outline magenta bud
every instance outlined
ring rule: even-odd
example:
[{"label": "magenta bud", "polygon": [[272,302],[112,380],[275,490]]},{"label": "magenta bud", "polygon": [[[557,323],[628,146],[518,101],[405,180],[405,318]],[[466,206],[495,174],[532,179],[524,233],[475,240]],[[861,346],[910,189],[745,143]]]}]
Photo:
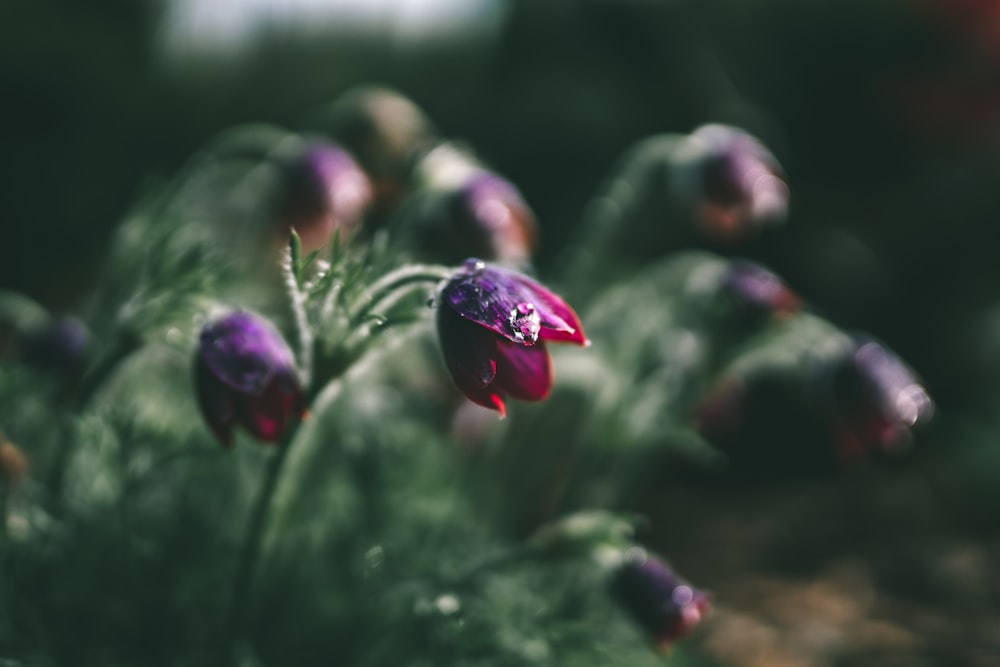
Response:
[{"label": "magenta bud", "polygon": [[748,317],[756,318],[787,315],[800,309],[801,302],[797,295],[789,289],[782,279],[769,270],[755,263],[743,261],[735,261],[730,264],[722,278],[721,289],[739,309],[745,312]]},{"label": "magenta bud", "polygon": [[198,401],[206,421],[220,442],[227,447],[231,446],[233,426],[240,423],[258,440],[271,443],[278,441],[294,419],[304,417],[306,410],[304,393],[299,381],[292,353],[280,333],[267,321],[248,312],[238,311],[211,322],[202,329],[195,361],[195,378]]},{"label": "magenta bud", "polygon": [[481,257],[510,266],[523,266],[528,264],[536,245],[537,231],[535,216],[518,191],[511,183],[494,173],[482,172],[477,174],[448,196],[444,213],[449,229],[444,232],[452,237],[452,245],[456,246],[460,257],[472,255]]},{"label": "magenta bud", "polygon": [[688,158],[678,166],[683,173],[682,181],[692,190],[686,194],[695,200],[695,216],[698,223],[707,234],[720,239],[738,239],[764,223],[783,221],[787,213],[789,192],[780,166],[769,150],[753,136],[735,127],[714,124],[703,126],[694,131],[685,141],[683,153]]},{"label": "magenta bud", "polygon": [[543,400],[552,386],[551,360],[545,342],[565,342],[581,345],[587,344],[579,319],[573,310],[559,297],[523,274],[470,258],[447,282],[438,296],[437,329],[445,361],[456,384],[471,401],[505,414],[505,397],[529,401]]},{"label": "magenta bud", "polygon": [[416,156],[433,141],[434,131],[432,124],[422,110],[412,101],[398,92],[387,88],[375,86],[355,88],[346,92],[326,110],[322,124],[328,133],[355,155],[372,180],[375,206],[381,209],[391,208],[398,203],[408,189],[411,169]]},{"label": "magenta bud", "polygon": [[710,612],[711,606],[708,596],[679,577],[667,564],[637,546],[626,550],[623,562],[613,574],[610,583],[612,595],[621,605],[650,636],[659,650],[666,650],[677,640],[690,634],[698,623]]},{"label": "magenta bud", "polygon": [[855,336],[849,354],[839,362],[833,374],[832,381],[838,419],[839,441],[842,457],[847,458],[869,452],[890,453],[907,445],[911,437],[911,429],[929,420],[934,410],[933,402],[920,381],[909,367],[893,352],[878,342],[865,336]]},{"label": "magenta bud", "polygon": [[305,253],[325,246],[335,229],[346,235],[353,234],[360,226],[372,199],[372,187],[366,174],[350,154],[335,144],[314,140],[295,155],[282,161],[283,189],[278,206],[277,216],[281,223],[295,230],[299,234]]}]

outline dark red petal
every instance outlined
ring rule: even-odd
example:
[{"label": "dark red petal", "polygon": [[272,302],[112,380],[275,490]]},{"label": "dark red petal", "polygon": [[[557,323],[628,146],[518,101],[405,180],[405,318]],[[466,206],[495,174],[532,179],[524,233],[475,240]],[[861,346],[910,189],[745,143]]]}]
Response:
[{"label": "dark red petal", "polygon": [[230,447],[232,442],[232,426],[235,419],[232,395],[232,390],[220,381],[211,371],[203,359],[199,355],[195,363],[195,377],[196,395],[200,409],[208,425],[216,437],[224,447]]},{"label": "dark red petal", "polygon": [[284,433],[292,418],[301,416],[304,411],[302,393],[294,379],[287,376],[277,376],[258,397],[249,394],[236,396],[238,419],[256,439],[266,442],[277,442]]},{"label": "dark red petal", "polygon": [[541,341],[533,346],[526,346],[501,340],[498,345],[497,372],[493,387],[494,391],[519,400],[536,401],[544,399],[548,394],[552,385],[552,376],[551,361],[547,350]]},{"label": "dark red petal", "polygon": [[481,391],[493,383],[497,372],[497,336],[489,330],[463,318],[442,303],[437,312],[437,326],[440,344],[446,364],[457,386],[465,393]]},{"label": "dark red petal", "polygon": [[489,387],[484,389],[467,391],[463,392],[468,399],[477,404],[490,409],[496,410],[502,417],[506,416],[506,410],[504,401],[502,396],[494,392],[492,388]]}]

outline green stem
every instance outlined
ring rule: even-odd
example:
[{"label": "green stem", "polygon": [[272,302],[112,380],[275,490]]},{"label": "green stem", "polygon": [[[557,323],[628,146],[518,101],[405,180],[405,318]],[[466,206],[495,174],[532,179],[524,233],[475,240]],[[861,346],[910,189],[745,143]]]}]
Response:
[{"label": "green stem", "polygon": [[439,265],[426,265],[421,264],[405,266],[385,275],[370,286],[359,297],[357,307],[350,317],[350,322],[355,325],[365,320],[383,300],[391,296],[397,291],[415,283],[428,282],[436,283],[446,279],[455,272],[452,268]]},{"label": "green stem", "polygon": [[[290,250],[290,257],[282,265],[288,297],[294,320],[299,350],[299,368],[303,384],[307,386],[311,385],[311,375],[313,367],[313,358],[314,336],[306,311],[305,298],[300,288],[296,271],[294,251]],[[297,240],[297,235],[292,237]]]},{"label": "green stem", "polygon": [[223,664],[231,665],[235,663],[235,651],[238,641],[243,633],[248,603],[251,597],[255,574],[260,555],[264,530],[272,499],[293,442],[302,422],[297,420],[289,429],[278,444],[277,448],[268,462],[263,481],[257,492],[246,527],[231,591],[231,597],[223,633]]},{"label": "green stem", "polygon": [[[264,477],[253,503],[245,530],[231,589],[231,596],[222,635],[221,656],[223,665],[231,665],[236,663],[236,648],[245,630],[246,616],[252,596],[256,571],[264,543],[264,538],[276,496],[290,453],[303,424],[302,420],[296,420],[282,437],[264,472]],[[333,385],[335,380],[331,378],[326,384],[314,384],[307,397],[310,412],[316,412],[327,404],[327,388]]]}]

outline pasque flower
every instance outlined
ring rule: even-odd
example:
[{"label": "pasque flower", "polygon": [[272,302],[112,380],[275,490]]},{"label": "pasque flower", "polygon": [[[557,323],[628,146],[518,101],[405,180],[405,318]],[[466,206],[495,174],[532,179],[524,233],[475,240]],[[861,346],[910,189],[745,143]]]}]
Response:
[{"label": "pasque flower", "polygon": [[891,350],[872,338],[862,334],[853,336],[851,346],[847,354],[836,363],[830,381],[836,418],[834,428],[838,441],[838,453],[844,462],[849,462],[866,454],[891,454],[897,450],[905,449],[912,437],[912,429],[928,421],[933,414],[934,405],[922,383],[908,366]]},{"label": "pasque flower", "polygon": [[782,221],[786,217],[789,193],[780,165],[768,149],[757,139],[739,128],[716,124],[700,126],[683,142],[675,160],[676,183],[687,195],[695,198],[695,216],[703,231],[718,239],[740,239],[763,223]]},{"label": "pasque flower", "polygon": [[538,283],[522,274],[470,258],[448,281],[442,289],[438,298],[437,328],[445,360],[456,384],[471,401],[505,414],[505,397],[531,401],[544,400],[552,385],[551,361],[545,345],[547,341],[584,345],[588,343],[576,314],[562,299]]},{"label": "pasque flower", "polygon": [[726,453],[734,468],[759,476],[766,473],[791,474],[832,472],[876,458],[907,452],[916,429],[933,417],[934,404],[919,378],[892,350],[865,335],[848,336],[817,318],[802,315],[785,330],[785,335],[766,343],[772,350],[738,360],[704,396],[695,408],[695,427],[702,436]]},{"label": "pasque flower", "polygon": [[[283,188],[278,204],[277,215],[281,222],[296,230],[301,239],[303,249],[308,253],[325,245],[334,231],[339,229],[344,235],[354,233],[360,226],[364,215],[372,199],[372,189],[368,177],[350,154],[338,145],[323,141],[313,141],[306,144],[297,152],[280,160],[283,176]],[[287,232],[282,237],[282,242],[287,241]]]},{"label": "pasque flower", "polygon": [[425,196],[426,204],[413,222],[414,230],[422,254],[446,263],[456,262],[471,255],[512,267],[523,267],[530,264],[537,240],[537,227],[534,214],[516,187],[500,175],[486,169],[474,169],[456,184],[431,189]]},{"label": "pasque flower", "polygon": [[710,610],[711,606],[707,595],[691,586],[662,561],[637,546],[627,550],[622,564],[613,574],[610,582],[612,595],[643,629],[647,631],[659,650],[665,650],[675,641],[689,634]]},{"label": "pasque flower", "polygon": [[722,276],[720,287],[722,292],[729,300],[734,310],[738,310],[747,320],[760,320],[767,317],[787,315],[798,310],[802,304],[796,294],[790,290],[781,278],[763,266],[747,261],[733,261]]},{"label": "pasque flower", "polygon": [[293,419],[302,417],[305,413],[305,401],[291,351],[279,332],[267,321],[249,312],[238,311],[211,322],[202,329],[195,362],[195,377],[198,400],[205,419],[220,442],[227,447],[231,445],[234,424],[242,424],[256,439],[266,442],[277,442]]},{"label": "pasque flower", "polygon": [[443,216],[451,227],[444,232],[453,236],[452,242],[456,245],[466,245],[475,254],[511,266],[523,266],[529,262],[536,243],[536,225],[534,215],[516,188],[507,180],[491,172],[480,172],[447,196]]}]

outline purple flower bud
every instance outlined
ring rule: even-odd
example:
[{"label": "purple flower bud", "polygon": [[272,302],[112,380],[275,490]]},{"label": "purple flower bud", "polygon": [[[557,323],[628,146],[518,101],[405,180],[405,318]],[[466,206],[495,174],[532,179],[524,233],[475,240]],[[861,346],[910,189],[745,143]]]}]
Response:
[{"label": "purple flower bud", "polygon": [[438,300],[437,327],[444,358],[456,384],[471,401],[505,414],[504,399],[508,396],[519,400],[538,401],[547,396],[552,384],[551,362],[544,342],[565,342],[581,345],[588,344],[577,315],[561,298],[522,274],[470,258],[452,277],[441,290]]},{"label": "purple flower bud", "polygon": [[685,159],[679,162],[679,182],[690,188],[696,200],[695,213],[697,221],[708,234],[721,239],[739,238],[761,223],[784,220],[788,205],[788,188],[784,181],[780,166],[772,154],[755,137],[737,128],[716,124],[701,126],[687,138],[682,151]]},{"label": "purple flower bud", "polygon": [[[740,360],[699,401],[694,411],[695,427],[701,435],[724,452],[736,468],[757,475],[768,473],[834,472],[881,455],[900,453],[912,442],[912,429],[931,418],[934,405],[918,378],[891,350],[865,336],[848,337],[820,319],[807,317],[799,321],[799,333],[794,326],[785,331],[785,335],[763,344],[772,348],[762,354],[759,350]],[[829,329],[824,335],[817,324]],[[819,334],[815,339],[799,338]]]},{"label": "purple flower bud", "polygon": [[322,124],[330,134],[355,155],[373,181],[375,204],[379,209],[387,209],[397,204],[407,189],[410,171],[415,156],[432,141],[434,131],[431,122],[416,104],[403,95],[391,89],[379,87],[361,87],[346,92],[327,109]]},{"label": "purple flower bud", "polygon": [[83,323],[73,317],[58,317],[50,320],[44,324],[25,333],[21,341],[22,356],[26,363],[41,370],[71,377],[76,375],[81,371],[89,348],[90,338],[87,328]]},{"label": "purple flower bud", "polygon": [[347,151],[334,144],[324,142],[313,142],[283,164],[284,188],[278,208],[278,219],[298,232],[305,253],[325,246],[334,230],[340,229],[343,234],[350,234],[357,230],[372,199],[372,188],[367,176]]},{"label": "purple flower bud", "polygon": [[233,425],[240,423],[257,439],[264,442],[278,442],[293,418],[303,418],[306,411],[304,395],[297,374],[292,353],[279,332],[267,321],[248,312],[238,311],[211,322],[202,329],[195,362],[195,377],[198,400],[206,421],[221,443],[227,447],[231,446]]},{"label": "purple flower bud", "polygon": [[522,266],[527,264],[536,245],[537,229],[534,215],[517,190],[510,182],[495,174],[481,171],[448,196],[444,213],[454,245],[459,249],[459,257],[471,255],[483,257],[509,266]]},{"label": "purple flower bud", "polygon": [[886,453],[906,446],[911,438],[911,428],[927,421],[933,413],[933,402],[919,380],[897,355],[876,341],[864,336],[856,336],[848,355],[837,364],[832,377],[832,388],[838,416],[839,442],[842,458],[856,457],[872,451]]},{"label": "purple flower bud", "polygon": [[626,551],[624,562],[613,574],[610,582],[612,595],[651,637],[659,650],[665,650],[675,641],[691,633],[694,628],[712,609],[707,595],[693,587],[673,572],[665,563],[638,547],[633,547]]},{"label": "purple flower bud", "polygon": [[789,314],[798,310],[802,304],[799,299],[776,274],[761,266],[750,262],[736,261],[729,266],[722,279],[721,290],[731,298],[735,304],[752,317],[760,317]]}]

